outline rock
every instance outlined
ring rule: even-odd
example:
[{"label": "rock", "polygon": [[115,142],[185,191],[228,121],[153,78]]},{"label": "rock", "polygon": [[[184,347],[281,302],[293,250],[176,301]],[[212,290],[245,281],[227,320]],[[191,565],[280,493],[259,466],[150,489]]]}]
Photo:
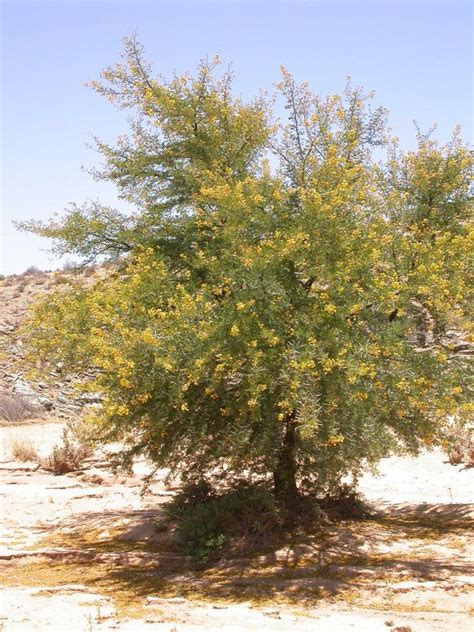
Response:
[{"label": "rock", "polygon": [[53,406],[51,400],[44,396],[37,393],[27,382],[20,378],[17,378],[12,388],[12,393],[17,395],[33,406],[41,407],[47,410],[51,410]]},{"label": "rock", "polygon": [[87,483],[95,484],[96,485],[100,485],[104,482],[104,478],[97,474],[85,474],[81,476],[81,480]]},{"label": "rock", "polygon": [[94,403],[99,403],[101,402],[103,398],[102,394],[98,393],[93,393],[83,392],[85,393],[81,393],[78,399],[83,403],[91,404]]}]

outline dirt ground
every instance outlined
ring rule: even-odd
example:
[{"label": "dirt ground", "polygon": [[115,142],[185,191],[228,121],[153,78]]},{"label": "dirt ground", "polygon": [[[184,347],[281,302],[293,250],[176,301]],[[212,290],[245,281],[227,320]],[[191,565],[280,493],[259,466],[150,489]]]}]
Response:
[{"label": "dirt ground", "polygon": [[367,475],[361,480],[361,491],[377,515],[371,520],[331,523],[309,535],[250,558],[228,560],[205,570],[196,570],[188,558],[175,549],[157,527],[164,503],[176,492],[164,483],[165,472],[158,473],[147,495],[140,496],[142,480],[149,470],[145,462],[137,463],[133,477],[114,476],[105,462],[95,456],[80,473],[58,476],[37,469],[37,464],[12,461],[11,441],[22,437],[29,439],[43,456],[61,439],[62,423],[0,427],[2,439],[0,461],[2,529],[0,545],[0,564],[3,587],[0,629],[6,632],[161,631],[299,631],[344,632],[348,631],[449,632],[469,629],[469,616],[473,613],[472,586],[472,521],[474,470],[447,464],[443,454],[435,451],[416,458],[394,457],[383,460],[378,477]]}]

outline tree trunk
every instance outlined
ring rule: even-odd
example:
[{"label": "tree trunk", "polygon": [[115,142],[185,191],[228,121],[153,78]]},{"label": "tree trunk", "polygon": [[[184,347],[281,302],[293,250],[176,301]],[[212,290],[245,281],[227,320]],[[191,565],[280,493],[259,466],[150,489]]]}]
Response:
[{"label": "tree trunk", "polygon": [[282,444],[279,450],[275,469],[273,473],[274,487],[274,492],[276,499],[288,509],[294,508],[297,503],[299,496],[296,481],[296,474],[295,451],[296,442],[295,415],[294,411],[287,415],[285,423],[286,425]]}]

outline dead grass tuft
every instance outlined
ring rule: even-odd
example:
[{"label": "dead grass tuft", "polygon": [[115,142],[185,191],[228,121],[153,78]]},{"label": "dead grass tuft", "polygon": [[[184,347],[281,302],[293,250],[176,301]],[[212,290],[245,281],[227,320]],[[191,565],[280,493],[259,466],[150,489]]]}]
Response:
[{"label": "dead grass tuft", "polygon": [[10,443],[11,452],[15,460],[26,462],[35,461],[39,461],[39,457],[36,449],[32,443],[29,439],[19,438],[13,438]]}]

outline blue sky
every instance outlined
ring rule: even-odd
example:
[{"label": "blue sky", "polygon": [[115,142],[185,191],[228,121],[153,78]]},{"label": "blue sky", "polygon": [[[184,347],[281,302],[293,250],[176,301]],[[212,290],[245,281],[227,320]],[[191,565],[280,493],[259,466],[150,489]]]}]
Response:
[{"label": "blue sky", "polygon": [[405,148],[414,145],[414,117],[424,130],[437,121],[439,138],[446,141],[455,125],[461,123],[465,139],[472,139],[472,11],[470,2],[451,0],[346,2],[239,0],[150,1],[53,2],[2,1],[2,215],[1,270],[3,274],[19,273],[32,264],[45,269],[59,266],[45,251],[45,241],[19,233],[12,227],[12,219],[48,218],[55,212],[61,213],[68,203],[97,199],[113,205],[116,201],[112,186],[94,181],[80,166],[91,167],[99,163],[97,154],[86,146],[92,133],[109,142],[126,129],[126,117],[83,84],[97,77],[102,69],[118,60],[123,36],[136,32],[156,70],[164,74],[194,67],[199,59],[219,53],[224,62],[232,62],[236,73],[236,90],[249,98],[261,88],[270,90],[279,77],[279,65],[284,64],[300,80],[308,80],[315,91],[323,94],[341,91],[347,74],[357,83],[376,91],[376,101],[390,110],[390,125]]}]

